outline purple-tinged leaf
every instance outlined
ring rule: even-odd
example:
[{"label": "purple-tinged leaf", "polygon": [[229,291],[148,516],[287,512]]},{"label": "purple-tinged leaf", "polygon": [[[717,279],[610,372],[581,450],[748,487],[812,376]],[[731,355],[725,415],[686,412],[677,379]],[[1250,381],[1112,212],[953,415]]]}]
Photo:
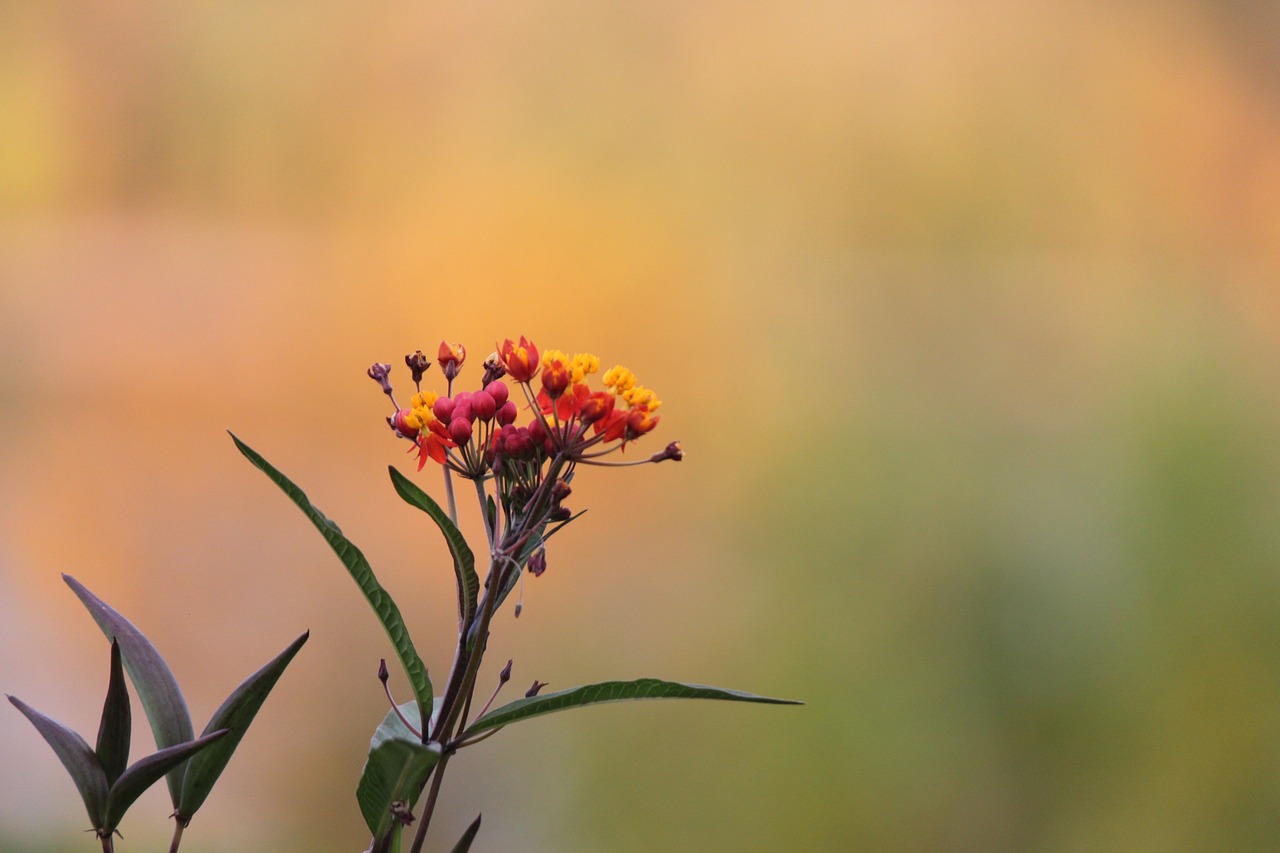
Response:
[{"label": "purple-tinged leaf", "polygon": [[[131,622],[96,596],[70,575],[63,574],[63,579],[81,600],[106,636],[119,642],[124,666],[133,682],[150,724],[158,747],[163,749],[193,740],[194,732],[186,702],[170,669],[153,645]],[[174,808],[178,804],[184,768],[179,762],[167,780]]]},{"label": "purple-tinged leaf", "polygon": [[280,676],[310,635],[306,631],[294,641],[281,653],[240,684],[215,712],[203,734],[225,729],[228,735],[190,759],[185,774],[176,816],[184,825],[190,821],[207,797],[235,751],[251,723]]},{"label": "purple-tinged leaf", "polygon": [[92,825],[97,830],[102,830],[105,824],[106,802],[108,798],[108,784],[105,772],[93,751],[80,735],[65,725],[31,708],[16,697],[8,695],[9,701],[28,718],[52,748],[69,773],[83,800]]},{"label": "purple-tinged leaf", "polygon": [[131,708],[121,660],[121,653],[118,641],[112,639],[111,653],[110,680],[100,722],[95,753],[105,773],[108,784],[113,784],[127,768],[131,734]]},{"label": "purple-tinged leaf", "polygon": [[173,768],[182,764],[205,747],[228,734],[225,729],[197,739],[163,749],[140,760],[126,770],[111,787],[107,795],[103,831],[114,831],[127,810],[143,792]]}]

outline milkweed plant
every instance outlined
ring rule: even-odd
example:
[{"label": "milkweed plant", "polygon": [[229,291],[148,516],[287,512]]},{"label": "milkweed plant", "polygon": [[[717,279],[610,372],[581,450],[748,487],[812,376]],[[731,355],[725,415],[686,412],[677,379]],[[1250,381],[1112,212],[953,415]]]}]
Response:
[{"label": "milkweed plant", "polygon": [[[436,359],[446,387],[442,394],[422,386],[432,362],[421,350],[404,357],[415,389],[403,407],[396,399],[388,363],[375,363],[367,372],[390,401],[389,427],[395,438],[409,442],[419,473],[429,464],[441,471],[444,508],[406,474],[389,467],[395,493],[431,518],[450,556],[457,590],[457,634],[451,669],[438,690],[412,641],[396,601],[378,580],[364,555],[298,486],[234,434],[236,448],[284,492],[328,542],[380,620],[407,680],[413,699],[396,704],[385,659],[377,674],[391,708],[373,732],[364,769],[355,787],[357,803],[372,839],[366,853],[421,853],[448,767],[455,754],[518,722],[562,710],[601,703],[645,699],[709,699],[772,704],[800,704],[727,689],[650,678],[595,683],[547,693],[537,680],[518,699],[493,707],[511,676],[511,660],[484,683],[497,685],[476,697],[493,620],[527,572],[536,578],[547,569],[546,542],[581,516],[566,503],[579,468],[617,468],[681,460],[684,452],[677,441],[645,456],[639,445],[659,426],[659,398],[622,365],[600,375],[601,388],[591,387],[602,362],[592,354],[542,351],[522,335],[517,343],[507,338],[483,363],[482,379],[468,391],[458,388],[467,353],[463,345],[441,342]],[[70,774],[104,853],[112,853],[125,812],[149,786],[166,778],[176,823],[169,853],[178,853],[184,832],[211,791],[271,690],[307,639],[306,632],[234,690],[197,737],[185,699],[169,666],[139,628],[72,577],[63,576],[110,642],[109,680],[95,744],[11,695],[8,700],[34,725]],[[131,707],[126,672],[154,734],[157,751],[130,764]],[[476,549],[458,529],[459,499],[455,491],[472,491],[484,534]],[[466,853],[480,829],[479,815],[450,850]],[[485,567],[483,581],[477,571],[477,549]]]}]

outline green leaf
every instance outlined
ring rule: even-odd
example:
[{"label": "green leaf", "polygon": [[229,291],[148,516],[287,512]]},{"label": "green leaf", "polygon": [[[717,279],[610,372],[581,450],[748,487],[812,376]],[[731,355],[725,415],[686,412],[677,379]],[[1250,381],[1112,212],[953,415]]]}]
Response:
[{"label": "green leaf", "polygon": [[111,645],[110,680],[101,718],[95,753],[106,775],[108,784],[114,783],[127,767],[131,733],[131,706],[124,678],[119,642],[113,639]]},{"label": "green leaf", "polygon": [[46,741],[53,749],[70,775],[83,801],[94,829],[101,830],[105,823],[106,802],[108,797],[108,784],[106,774],[94,752],[79,734],[57,721],[31,708],[16,697],[6,694],[10,702],[29,719]]},{"label": "green leaf", "polygon": [[470,849],[474,840],[478,833],[481,823],[482,815],[478,815],[477,817],[468,828],[458,842],[452,849],[452,853],[467,853]]},{"label": "green leaf", "polygon": [[143,792],[173,768],[182,764],[205,747],[228,734],[225,729],[190,741],[163,749],[140,760],[126,770],[109,789],[106,802],[103,831],[110,831],[116,828],[127,810]]},{"label": "green leaf", "polygon": [[[423,729],[418,707],[415,702],[406,702],[397,706],[399,714],[394,710],[389,710],[375,731],[370,742],[370,757],[386,744],[401,741],[421,745],[419,734]],[[357,797],[369,828],[377,836],[382,836],[373,824],[381,822],[382,816],[390,814],[390,804],[393,798],[388,792],[384,801],[384,792],[379,782],[380,774],[394,768],[394,758],[381,758],[375,766],[371,776],[369,761],[357,789]],[[434,724],[443,700],[438,698],[433,701],[433,711],[427,725]],[[411,796],[404,798],[411,808],[420,792],[421,785],[409,791]],[[389,747],[383,754],[394,756],[399,748]],[[408,721],[409,726],[400,718],[401,714]]]},{"label": "green leaf", "polygon": [[304,632],[281,653],[240,684],[214,713],[203,734],[226,729],[230,734],[190,759],[185,774],[176,818],[185,824],[189,822],[204,802],[238,746],[252,721],[285,669],[308,638],[310,632]]},{"label": "green leaf", "polygon": [[392,813],[392,803],[399,801],[411,810],[442,752],[438,744],[424,744],[417,740],[390,736],[372,747],[357,787],[357,800],[367,825],[377,840],[383,838],[397,825]]},{"label": "green leaf", "polygon": [[406,672],[416,699],[424,716],[432,704],[433,692],[427,669],[414,646],[399,610],[392,598],[379,583],[364,555],[341,532],[337,526],[319,511],[299,488],[255,451],[232,434],[232,438],[240,452],[271,479],[306,515],[329,543],[361,590],[380,620]]},{"label": "green leaf", "polygon": [[492,711],[477,719],[461,736],[465,738],[483,731],[525,719],[581,706],[629,700],[660,699],[708,699],[773,704],[804,704],[798,701],[764,697],[744,692],[706,686],[644,678],[632,681],[614,681],[581,686],[553,693],[519,699]]},{"label": "green leaf", "polygon": [[393,467],[389,467],[391,478],[397,493],[408,503],[427,513],[440,529],[448,545],[453,559],[458,595],[458,605],[461,625],[465,627],[470,624],[475,613],[479,591],[479,581],[474,566],[474,557],[464,537],[445,512],[427,493]]},{"label": "green leaf", "polygon": [[[152,729],[157,746],[162,749],[192,740],[194,732],[186,702],[170,669],[153,645],[132,623],[88,590],[70,575],[63,574],[63,578],[83,603],[108,639],[115,639],[120,645],[124,667],[132,680]],[[173,806],[177,807],[184,767],[178,766],[167,780]]]}]

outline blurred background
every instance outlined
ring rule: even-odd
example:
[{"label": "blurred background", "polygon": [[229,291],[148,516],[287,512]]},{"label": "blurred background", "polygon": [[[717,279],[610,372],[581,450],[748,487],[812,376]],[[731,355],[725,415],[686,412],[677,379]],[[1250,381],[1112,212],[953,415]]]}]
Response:
[{"label": "blurred background", "polygon": [[[1260,851],[1280,848],[1280,11],[1252,2],[777,2],[165,3],[0,3],[0,687],[93,738],[106,682],[108,646],[58,574],[69,571],[146,630],[181,680],[198,729],[237,683],[306,628],[313,632],[185,838],[186,853],[362,850],[367,840],[352,791],[385,704],[374,673],[390,647],[351,581],[308,522],[231,447],[230,428],[296,480],[359,546],[398,598],[437,682],[446,676],[454,626],[451,574],[438,536],[391,492],[384,466],[411,464],[382,422],[388,407],[364,369],[447,338],[468,345],[470,378],[497,338],[515,335],[629,366],[666,401],[651,449],[682,439],[684,464],[583,473],[570,503],[591,511],[551,547],[548,573],[526,584],[522,618],[500,618],[483,682],[514,657],[513,697],[535,678],[557,687],[650,675],[805,699],[805,708],[650,702],[556,715],[511,728],[454,761],[432,834],[446,850],[479,811],[485,818],[475,851]],[[93,848],[81,803],[50,750],[16,710],[0,709],[0,850],[33,853]],[[158,785],[127,816],[121,850],[165,849],[169,801]],[[135,756],[152,745],[137,705]]]}]

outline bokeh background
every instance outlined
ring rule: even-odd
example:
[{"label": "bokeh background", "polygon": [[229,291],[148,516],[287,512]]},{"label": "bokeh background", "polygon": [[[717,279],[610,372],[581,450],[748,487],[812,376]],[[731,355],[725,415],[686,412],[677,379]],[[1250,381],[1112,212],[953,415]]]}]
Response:
[{"label": "bokeh background", "polygon": [[[69,571],[147,630],[179,675],[199,728],[234,685],[305,628],[313,631],[185,840],[185,852],[358,851],[367,842],[352,794],[370,732],[385,710],[374,671],[389,647],[355,587],[307,521],[232,449],[229,427],[295,478],[362,548],[401,603],[437,681],[446,674],[453,622],[450,572],[439,539],[390,490],[384,466],[410,463],[383,424],[386,404],[363,370],[446,338],[467,344],[475,363],[507,334],[629,365],[667,402],[652,447],[681,438],[686,462],[579,477],[573,503],[591,511],[551,548],[551,569],[525,589],[525,615],[499,621],[491,660],[515,659],[515,687],[654,675],[806,699],[804,709],[659,702],[570,713],[513,727],[452,763],[434,843],[443,850],[483,811],[478,851],[1256,851],[1280,849],[1280,15],[1272,3],[1230,2],[527,2],[413,3],[17,2],[0,5],[0,688],[93,736],[106,679],[107,644],[58,577]],[[72,785],[27,721],[0,711],[0,850],[33,853],[92,848]],[[125,820],[123,850],[165,849],[167,801],[160,785]]]}]

